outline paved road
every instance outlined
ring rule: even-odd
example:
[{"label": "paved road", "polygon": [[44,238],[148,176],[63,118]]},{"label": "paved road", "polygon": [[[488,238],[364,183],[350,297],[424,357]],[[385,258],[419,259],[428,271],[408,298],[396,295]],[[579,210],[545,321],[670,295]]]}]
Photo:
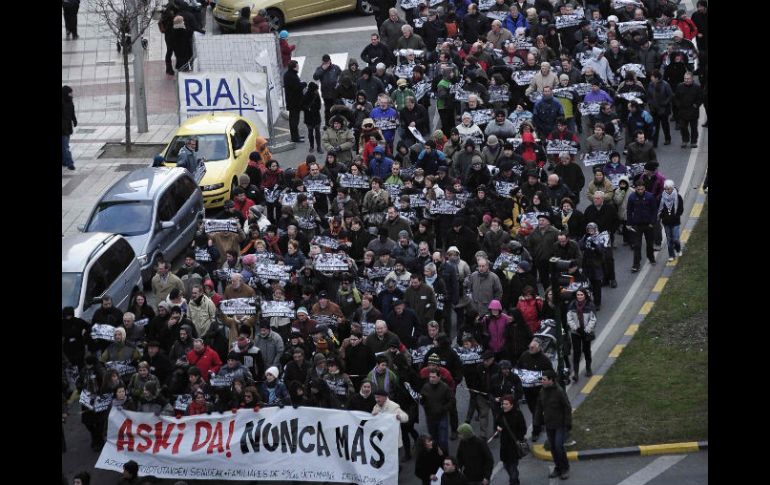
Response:
[{"label": "paved road", "polygon": [[[570,484],[606,484],[633,485],[679,483],[706,483],[708,474],[707,451],[669,462],[658,457],[621,458],[573,463]],[[288,29],[291,33],[290,42],[298,44],[294,55],[301,63],[301,78],[308,81],[324,53],[331,54],[335,62],[344,68],[349,56],[360,60],[359,53],[368,42],[370,32],[374,30],[373,17],[363,17],[351,13],[304,22]],[[625,329],[625,325],[636,313],[661,272],[666,258],[665,254],[658,254],[659,264],[655,267],[644,266],[640,274],[630,274],[632,255],[629,248],[621,246],[615,250],[616,270],[618,289],[604,289],[602,310],[596,327],[599,336],[612,317],[623,325],[616,325],[599,347],[594,349],[594,369],[599,367]],[[675,132],[671,146],[660,146],[658,157],[661,163],[660,171],[667,177],[674,179],[680,188],[691,157],[693,167],[689,185],[679,190],[685,198],[685,216],[689,213],[698,185],[702,181],[708,157],[708,131],[703,129],[700,144],[697,150],[679,148],[680,136]],[[81,469],[92,469],[97,457],[90,449],[87,435],[77,416],[75,408],[65,427],[68,439],[69,451],[63,455],[62,470],[69,477]],[[549,463],[529,457],[520,464],[521,483],[546,483]],[[276,156],[284,166],[296,166],[304,157],[305,146],[299,144],[296,149]],[[414,460],[403,465],[399,480],[400,484],[410,485],[419,483],[413,474]],[[93,469],[94,484],[113,483],[117,474]],[[464,417],[469,394],[461,387],[457,393],[459,416]],[[107,186],[88,188],[83,196],[91,201]],[[496,485],[507,483],[506,472],[495,473],[492,483]],[[584,377],[578,386],[570,386],[567,391],[573,401],[585,381]],[[614,315],[633,286],[633,293],[620,310]],[[493,455],[498,458],[498,441],[491,444]],[[418,429],[421,433],[425,432],[423,415]],[[586,179],[591,180],[591,170],[584,168]],[[526,418],[530,421],[527,406],[521,406]],[[585,208],[586,198],[583,192],[581,208]],[[457,442],[451,442],[450,451],[454,452]],[[209,28],[214,34],[219,29]],[[105,181],[111,178],[105,173]]]}]

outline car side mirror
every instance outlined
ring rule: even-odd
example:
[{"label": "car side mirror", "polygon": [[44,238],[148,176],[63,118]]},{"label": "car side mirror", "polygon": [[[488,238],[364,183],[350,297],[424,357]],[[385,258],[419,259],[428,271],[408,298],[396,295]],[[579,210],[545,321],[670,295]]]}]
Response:
[{"label": "car side mirror", "polygon": [[175,224],[171,221],[163,221],[160,223],[160,227],[162,230],[174,228]]},{"label": "car side mirror", "polygon": [[165,159],[163,155],[159,154],[154,157],[153,162],[153,167],[158,167],[162,166],[165,161]]}]

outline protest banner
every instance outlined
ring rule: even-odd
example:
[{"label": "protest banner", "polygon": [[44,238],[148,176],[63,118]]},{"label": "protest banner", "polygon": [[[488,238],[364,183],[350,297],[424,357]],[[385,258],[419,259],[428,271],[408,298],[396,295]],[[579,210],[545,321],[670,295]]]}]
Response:
[{"label": "protest banner", "polygon": [[420,193],[418,194],[409,194],[410,201],[410,205],[412,208],[425,207],[429,204],[427,201],[424,194]]},{"label": "protest banner", "polygon": [[572,155],[576,154],[578,152],[578,148],[571,141],[567,140],[555,139],[547,140],[546,145],[546,153],[549,155],[557,155],[562,152],[566,152]]},{"label": "protest banner", "polygon": [[319,245],[318,246],[335,250],[341,245],[336,239],[326,236],[316,236],[311,240],[311,244]]},{"label": "protest banner", "polygon": [[[409,126],[408,129],[409,131],[416,140],[420,143],[425,144],[426,142],[422,134],[418,131],[416,127]],[[403,176],[404,174],[404,169],[400,170],[400,175]],[[413,177],[413,172],[412,175]]]},{"label": "protest banner", "polygon": [[272,280],[285,281],[289,281],[290,278],[291,266],[273,264],[266,262],[260,262],[255,265],[255,276],[265,281]]},{"label": "protest banner", "polygon": [[281,188],[276,185],[273,189],[267,188],[263,188],[264,195],[266,202],[271,203],[275,203],[281,195]]},{"label": "protest banner", "polygon": [[488,91],[489,99],[489,103],[502,102],[508,102],[510,95],[509,89],[507,84],[503,85],[499,86],[494,85],[489,87]]},{"label": "protest banner", "polygon": [[304,182],[307,191],[317,193],[330,194],[332,190],[331,186],[328,179],[320,180],[311,180],[305,179]]},{"label": "protest banner", "polygon": [[[416,66],[416,63],[409,63],[407,64],[401,64],[394,68],[393,74],[396,78],[400,78],[409,79],[412,77],[413,71]],[[381,129],[386,129],[385,127]],[[419,18],[414,19],[418,20]],[[395,126],[392,127],[395,128]]]},{"label": "protest banner", "polygon": [[627,174],[615,173],[611,173],[613,174],[608,174],[607,177],[610,181],[615,189],[616,188],[617,188],[619,184],[621,177],[626,176],[627,178]]},{"label": "protest banner", "polygon": [[516,183],[500,181],[495,181],[495,189],[497,194],[502,197],[509,198],[511,197],[510,192],[513,188],[517,186]]},{"label": "protest banner", "polygon": [[355,175],[348,173],[344,173],[339,175],[339,183],[340,187],[352,188],[369,189],[370,187],[370,183],[368,177],[365,175]]},{"label": "protest banner", "polygon": [[633,72],[637,78],[646,78],[646,71],[644,65],[635,63],[627,63],[620,67],[619,73],[621,78],[625,78],[627,72]]},{"label": "protest banner", "polygon": [[285,206],[289,206],[292,207],[296,204],[298,195],[301,193],[307,195],[307,201],[311,207],[315,201],[315,199],[312,193],[304,192],[287,192],[280,195],[280,203]]},{"label": "protest banner", "polygon": [[534,228],[538,227],[538,223],[537,216],[541,213],[539,212],[529,212],[520,216],[520,222],[525,220]]},{"label": "protest banner", "polygon": [[415,100],[419,101],[427,94],[431,92],[431,83],[426,80],[422,80],[412,86],[412,89],[415,95]]},{"label": "protest banner", "polygon": [[528,86],[531,82],[535,75],[535,74],[540,71],[528,70],[526,71],[516,71],[512,74],[511,78],[517,85],[522,86]]},{"label": "protest banner", "polygon": [[184,412],[186,412],[189,406],[192,402],[192,395],[188,394],[182,394],[177,396],[174,405],[174,410]]},{"label": "protest banner", "polygon": [[494,7],[496,0],[478,0],[478,10],[481,11],[487,11]]},{"label": "protest banner", "polygon": [[282,317],[295,318],[294,301],[263,301],[261,304],[261,317]]},{"label": "protest banner", "polygon": [[600,103],[596,102],[588,103],[582,102],[578,104],[578,109],[583,116],[596,115],[600,113],[601,108]]},{"label": "protest banner", "polygon": [[646,30],[649,22],[645,21],[635,21],[621,22],[617,24],[618,29],[621,35],[627,32],[635,30]]},{"label": "protest banner", "polygon": [[353,110],[354,104],[355,106],[355,101],[354,99],[346,98],[340,98],[341,103],[349,109]]},{"label": "protest banner", "polygon": [[365,338],[375,332],[375,322],[360,322],[363,336]]},{"label": "protest banner", "polygon": [[256,299],[252,297],[250,298],[239,298],[223,300],[220,303],[219,309],[226,315],[252,315],[256,314]]},{"label": "protest banner", "polygon": [[333,315],[319,314],[309,315],[311,319],[315,320],[317,325],[324,325],[331,329],[337,327],[339,322],[337,316]]},{"label": "protest banner", "polygon": [[195,260],[198,262],[211,262],[211,256],[207,249],[203,248],[195,248]]},{"label": "protest banner", "polygon": [[518,264],[521,260],[521,256],[510,253],[500,253],[494,262],[493,266],[493,270],[496,270],[500,268],[504,265],[506,265],[506,269],[510,271],[516,271],[518,268]]},{"label": "protest banner", "polygon": [[582,159],[583,163],[586,167],[608,163],[611,151],[592,151],[594,152],[585,153]]},{"label": "protest banner", "polygon": [[458,204],[446,199],[439,199],[437,200],[431,200],[428,209],[431,214],[435,215],[439,214],[446,215],[453,215],[459,212],[463,208]]},{"label": "protest banner", "polygon": [[486,11],[484,15],[488,18],[492,20],[498,20],[502,22],[508,14],[508,12],[506,11]]},{"label": "protest banner", "polygon": [[516,368],[512,371],[518,375],[522,382],[522,386],[527,388],[536,386],[541,385],[541,382],[543,371],[536,371]]},{"label": "protest banner", "polygon": [[392,200],[396,200],[400,195],[402,185],[397,184],[385,183],[384,182],[383,187],[388,193],[391,199]]},{"label": "protest banner", "polygon": [[445,299],[445,295],[442,293],[437,293],[435,294],[436,298],[436,308],[439,312],[444,310]]},{"label": "protest banner", "polygon": [[373,267],[368,269],[367,274],[367,278],[370,280],[380,279],[380,278],[384,279],[388,274],[395,269],[392,267],[387,267],[381,266],[379,267]]},{"label": "protest banner", "polygon": [[422,364],[425,360],[426,357],[429,350],[434,347],[432,344],[431,345],[427,345],[413,349],[411,351],[412,364],[417,365]]},{"label": "protest banner", "polygon": [[136,320],[133,324],[137,327],[145,327],[149,322],[149,318],[143,318],[145,319]]},{"label": "protest banner", "polygon": [[315,229],[317,224],[315,218],[310,216],[296,216],[298,223],[300,229],[310,230]]},{"label": "protest banner", "polygon": [[605,230],[597,234],[588,237],[588,240],[592,242],[595,245],[599,247],[608,248],[610,247],[610,237],[609,232]]},{"label": "protest banner", "polygon": [[633,91],[631,92],[617,93],[616,96],[627,101],[636,101],[641,104],[642,103],[641,99],[644,95],[644,93],[637,91]]},{"label": "protest banner", "polygon": [[591,85],[588,83],[579,83],[572,86],[571,86],[574,91],[580,96],[584,96],[590,92],[591,90]]},{"label": "protest banner", "polygon": [[204,219],[204,231],[208,234],[216,232],[231,232],[236,233],[240,232],[240,227],[236,219],[232,218],[233,219],[225,219],[221,220],[215,219]]},{"label": "protest banner", "polygon": [[412,21],[415,29],[419,29],[423,27],[424,24],[428,21],[428,17],[414,17]]},{"label": "protest banner", "polygon": [[475,110],[471,110],[470,112],[472,116],[473,123],[480,125],[486,124],[490,122],[494,119],[494,113],[493,109],[477,109]]},{"label": "protest banner", "polygon": [[125,361],[109,361],[104,365],[108,369],[113,369],[117,371],[121,377],[131,375],[137,372],[136,367],[132,365],[132,361],[129,360]]},{"label": "protest banner", "polygon": [[612,9],[617,10],[624,9],[626,5],[632,5],[635,7],[642,7],[643,5],[641,1],[637,0],[612,0]]},{"label": "protest banner", "polygon": [[453,347],[452,349],[458,356],[463,365],[468,365],[480,363],[484,360],[480,357],[484,349],[479,345],[475,347],[468,348],[462,347]]},{"label": "protest banner", "polygon": [[316,256],[314,260],[314,268],[318,271],[330,272],[341,271],[347,271],[349,268],[347,257],[343,254],[324,253]]},{"label": "protest banner", "polygon": [[91,338],[94,340],[101,339],[99,340],[114,341],[114,332],[116,327],[106,324],[94,324],[91,329]]},{"label": "protest banner", "polygon": [[356,278],[355,286],[361,293],[370,293],[375,296],[378,292],[377,287],[377,283],[370,280],[370,279],[363,277]]},{"label": "protest banner", "polygon": [[584,16],[580,14],[568,14],[566,15],[560,15],[555,17],[555,25],[557,30],[561,30],[566,28],[573,27],[579,25],[582,20],[584,20]]},{"label": "protest banner", "polygon": [[673,25],[667,26],[657,26],[653,27],[653,40],[662,40],[673,39],[675,33],[679,26]]}]

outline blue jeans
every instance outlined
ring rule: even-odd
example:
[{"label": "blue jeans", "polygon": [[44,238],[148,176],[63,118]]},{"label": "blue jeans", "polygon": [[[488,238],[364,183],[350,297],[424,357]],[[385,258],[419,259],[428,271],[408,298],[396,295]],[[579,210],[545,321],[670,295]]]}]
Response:
[{"label": "blue jeans", "polygon": [[69,135],[62,135],[62,166],[74,166],[74,161],[71,154],[69,147],[69,143],[70,137]]},{"label": "blue jeans", "polygon": [[509,476],[509,485],[520,485],[519,476],[518,465],[519,461],[518,457],[512,456],[505,461],[503,461],[503,465],[505,469]]},{"label": "blue jeans", "polygon": [[664,228],[667,240],[668,251],[669,257],[675,257],[677,251],[681,251],[681,244],[679,240],[680,234],[680,225],[672,226],[664,225]]},{"label": "blue jeans", "polygon": [[449,424],[448,415],[444,415],[440,419],[436,420],[428,418],[427,425],[430,436],[434,439],[444,452],[447,455],[449,448],[448,442],[449,434]]},{"label": "blue jeans", "polygon": [[567,472],[569,469],[569,464],[564,444],[567,431],[565,427],[557,428],[554,429],[546,427],[546,432],[551,448],[551,452],[555,465],[555,469],[561,473]]}]

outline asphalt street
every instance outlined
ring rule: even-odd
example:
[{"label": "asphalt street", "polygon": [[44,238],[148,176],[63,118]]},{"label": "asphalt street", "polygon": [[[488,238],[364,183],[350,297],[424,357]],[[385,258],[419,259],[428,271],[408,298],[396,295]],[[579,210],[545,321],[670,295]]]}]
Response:
[{"label": "asphalt street", "polygon": [[[576,485],[646,485],[706,483],[708,479],[708,452],[703,452],[661,461],[661,456],[616,458],[573,463],[568,483]],[[650,266],[645,260],[640,273],[631,274],[632,251],[622,244],[622,238],[618,238],[615,254],[617,289],[604,288],[602,308],[598,315],[596,348],[593,349],[595,370],[600,367],[657,280],[665,264],[667,256],[665,249],[657,255],[658,265]],[[301,79],[309,81],[323,54],[330,53],[344,70],[349,56],[360,60],[360,53],[369,41],[369,35],[375,28],[373,17],[361,17],[353,12],[305,22],[287,27],[290,34],[289,42],[298,45],[293,57],[301,60]],[[708,130],[702,128],[698,149],[681,149],[679,132],[673,132],[673,144],[657,149],[661,173],[675,181],[685,199],[685,218],[689,212],[705,171],[708,160]],[[115,483],[116,473],[92,469],[98,455],[90,450],[87,432],[80,422],[78,407],[73,405],[65,427],[68,450],[62,457],[62,471],[68,477],[81,470],[91,470],[93,485]],[[543,484],[549,483],[548,475],[550,463],[528,457],[520,463],[521,483]],[[283,166],[296,166],[303,159],[307,146],[301,143],[296,149],[276,156]],[[402,465],[399,484],[410,485],[421,483],[413,474],[414,460]],[[459,417],[464,417],[468,401],[468,392],[460,385],[457,394]],[[507,474],[497,466],[492,485],[508,484]],[[586,381],[582,373],[580,383],[568,387],[569,398],[574,399]],[[497,439],[490,445],[496,461],[499,456],[499,443]],[[426,433],[424,415],[417,428],[420,433]],[[587,182],[592,179],[591,169],[583,167]],[[529,424],[530,418],[527,406],[523,405],[522,410]],[[585,190],[578,209],[586,208]],[[457,441],[450,443],[450,452],[455,452]],[[211,33],[218,34],[218,28],[208,28]],[[217,483],[213,481],[195,481],[194,483]],[[304,135],[304,125],[300,124],[300,128]],[[686,186],[682,185],[687,174]],[[701,122],[706,120],[703,112]]]}]

